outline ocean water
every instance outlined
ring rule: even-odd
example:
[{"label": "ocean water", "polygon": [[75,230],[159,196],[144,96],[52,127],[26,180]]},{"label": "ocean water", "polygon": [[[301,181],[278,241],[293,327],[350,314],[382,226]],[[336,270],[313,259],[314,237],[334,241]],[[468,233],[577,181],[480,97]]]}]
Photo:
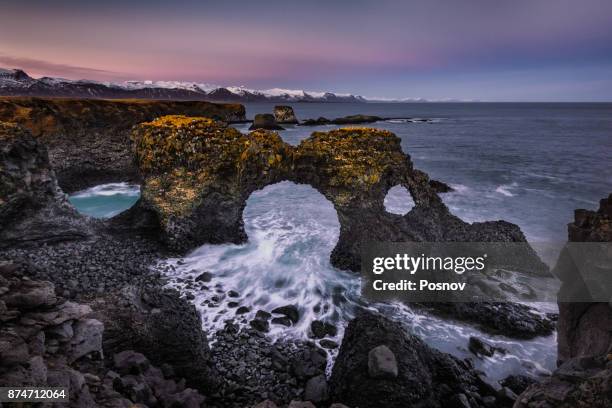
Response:
[{"label": "ocean water", "polygon": [[140,196],[140,186],[123,182],[110,183],[97,186],[71,194],[68,200],[82,213],[97,218],[110,218],[133,206]]},{"label": "ocean water", "polygon": [[[398,118],[432,118],[430,123],[394,120],[368,125],[390,130],[401,138],[403,151],[410,155],[416,167],[454,187],[456,191],[441,195],[452,212],[469,222],[504,219],[518,224],[532,243],[551,243],[552,250],[541,254],[548,263],[555,262],[555,245],[566,241],[566,224],[570,222],[575,208],[596,208],[598,200],[612,192],[612,104],[293,104],[298,118],[336,117],[359,113]],[[310,323],[314,318],[334,322],[340,330],[334,341],[341,342],[343,327],[359,307],[373,308],[405,323],[432,346],[460,357],[470,357],[467,347],[469,336],[476,335],[508,350],[507,354],[473,360],[493,381],[518,372],[543,376],[554,368],[556,358],[555,335],[523,341],[483,333],[471,325],[448,321],[396,304],[363,304],[359,297],[359,280],[356,275],[333,268],[329,263],[329,255],[337,240],[340,227],[333,206],[320,193],[308,186],[282,182],[253,193],[244,212],[245,225],[249,240],[245,245],[204,245],[181,259],[168,259],[161,262],[174,268],[167,274],[172,286],[194,295],[194,304],[202,311],[204,327],[212,333],[236,314],[233,302],[250,307],[252,311],[244,316],[244,323],[260,309],[269,311],[278,306],[296,303],[302,315],[298,324],[289,328],[273,324],[269,337],[307,337]],[[386,210],[402,214],[414,205],[405,189],[394,188],[385,200]],[[280,135],[289,143],[296,145],[313,131],[333,129],[337,126],[306,127],[288,126]],[[189,289],[184,278],[196,276],[206,270],[214,275],[206,290]],[[247,116],[272,111],[273,104],[247,104]],[[107,198],[91,189],[81,193],[103,199]],[[555,304],[540,304],[541,310],[554,310]],[[109,213],[97,212],[97,216],[108,216],[120,209],[114,207]],[[110,199],[118,205],[124,197],[120,194]],[[77,207],[83,208],[77,197],[71,197]],[[239,297],[228,297],[229,290],[237,292]],[[138,193],[134,186],[127,195]],[[244,132],[249,125],[238,125]],[[99,186],[98,190],[107,191],[107,187]]]}]

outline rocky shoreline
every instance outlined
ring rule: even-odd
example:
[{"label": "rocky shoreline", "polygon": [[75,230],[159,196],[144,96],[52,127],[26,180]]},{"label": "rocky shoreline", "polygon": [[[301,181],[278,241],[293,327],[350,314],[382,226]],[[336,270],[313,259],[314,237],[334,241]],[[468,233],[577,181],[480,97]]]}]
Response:
[{"label": "rocky shoreline", "polygon": [[[185,294],[164,288],[164,278],[150,269],[160,259],[179,254],[204,242],[242,242],[246,237],[242,223],[242,208],[251,191],[284,179],[310,183],[334,203],[341,222],[341,237],[331,261],[344,268],[356,269],[355,256],[365,232],[381,239],[412,239],[525,241],[517,226],[503,222],[467,224],[452,215],[437,196],[439,186],[414,167],[392,133],[371,129],[348,129],[314,134],[296,149],[284,143],[276,133],[260,130],[244,135],[219,120],[178,116],[145,119],[131,131],[132,147],[126,140],[125,126],[121,138],[102,142],[99,150],[86,150],[75,163],[58,161],[59,154],[76,136],[85,134],[87,127],[40,127],[44,116],[18,113],[14,107],[33,103],[31,112],[48,112],[56,118],[73,109],[71,118],[56,122],[77,124],[81,104],[59,107],[54,103],[8,101],[1,120],[15,119],[16,124],[0,123],[0,316],[0,385],[57,385],[69,387],[72,407],[126,407],[134,405],[156,407],[380,407],[510,407],[530,382],[516,377],[493,385],[467,361],[434,350],[397,323],[364,309],[348,326],[341,344],[314,342],[335,331],[323,321],[313,325],[314,340],[271,342],[264,330],[272,319],[290,324],[297,318],[291,309],[264,311],[246,326],[230,320],[220,332],[204,333],[198,313]],[[80,187],[100,181],[96,176],[88,177],[82,160],[101,160],[119,149],[123,162],[129,157],[131,170],[120,169],[121,177],[135,173],[144,183],[142,200],[130,210],[107,222],[93,220],[74,211],[60,187]],[[502,312],[495,304],[453,306],[440,303],[433,312],[474,323],[521,339],[553,332],[554,316],[543,317],[524,306],[507,304]],[[403,217],[382,212],[385,191],[397,184],[407,186],[418,204],[416,210]],[[154,107],[147,114],[183,113],[181,105]],[[329,376],[328,353],[338,346],[338,356]],[[208,105],[213,110],[240,115],[240,109]],[[487,345],[474,339],[474,351],[489,353]],[[542,267],[531,252],[525,258],[536,270]],[[123,101],[113,107],[113,115],[122,115]],[[78,169],[84,172],[82,183],[73,180]],[[40,130],[34,139],[23,127]],[[189,284],[206,284],[204,277]],[[527,400],[534,385],[521,398]],[[363,232],[364,222],[373,228]],[[105,172],[104,165],[93,172]],[[285,120],[293,120],[285,110]]]}]

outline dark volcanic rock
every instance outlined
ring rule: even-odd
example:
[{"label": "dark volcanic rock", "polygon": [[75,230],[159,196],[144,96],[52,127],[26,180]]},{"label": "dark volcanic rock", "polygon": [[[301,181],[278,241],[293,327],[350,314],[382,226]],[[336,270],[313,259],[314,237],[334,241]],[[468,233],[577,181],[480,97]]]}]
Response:
[{"label": "dark volcanic rock", "polygon": [[274,314],[279,314],[284,315],[291,320],[294,324],[298,322],[299,318],[300,318],[298,308],[294,305],[287,305],[285,306],[279,307],[272,310],[273,315]]},{"label": "dark volcanic rock", "polygon": [[491,357],[497,352],[504,353],[505,355],[505,350],[501,348],[496,347],[477,337],[471,336],[468,343],[468,349],[474,354],[478,356],[484,356]]},{"label": "dark volcanic rock", "polygon": [[[449,399],[454,395],[474,390],[484,395],[488,392],[486,387],[480,387],[476,373],[470,370],[463,362],[429,347],[417,337],[407,333],[406,328],[381,316],[365,312],[349,323],[330,379],[331,400],[344,403],[348,406],[371,407],[446,407]],[[396,366],[390,362],[385,363],[385,370],[375,372],[382,372],[386,375],[372,376],[370,358],[372,350],[388,348],[396,360]],[[379,357],[383,357],[389,353],[385,350]]]},{"label": "dark volcanic rock", "polygon": [[317,119],[307,119],[300,123],[300,125],[305,126],[316,126],[332,124],[339,125],[345,125],[358,124],[371,123],[379,121],[384,120],[383,118],[376,116],[367,115],[359,114],[355,114],[357,115],[352,115],[333,119],[331,120],[324,117],[320,117]]},{"label": "dark volcanic rock", "polygon": [[447,184],[443,182],[436,180],[431,179],[429,182],[430,188],[431,186],[433,190],[438,193],[443,193],[452,192],[455,190]]},{"label": "dark volcanic rock", "polygon": [[276,123],[281,124],[297,124],[298,122],[297,117],[296,117],[292,107],[283,105],[278,105],[274,107],[274,116]]},{"label": "dark volcanic rock", "polygon": [[[179,406],[193,408],[199,407],[205,400],[196,390],[185,388],[183,379],[173,378],[173,374],[153,366],[145,356],[129,349],[114,354],[103,354],[102,349],[104,327],[100,321],[91,318],[92,310],[89,306],[68,301],[55,293],[54,287],[50,282],[33,280],[25,276],[20,268],[10,264],[0,264],[0,287],[8,290],[0,292],[0,365],[0,386],[22,387],[27,386],[67,388],[69,397],[68,407],[126,407],[141,404],[167,408]],[[107,361],[102,359],[106,355]]]},{"label": "dark volcanic rock", "polygon": [[[139,125],[133,132],[134,149],[141,172],[145,178],[139,210],[154,212],[159,219],[162,239],[171,249],[186,250],[205,243],[242,242],[246,239],[242,216],[248,196],[254,191],[283,180],[309,184],[325,195],[335,206],[341,225],[339,240],[331,255],[332,265],[344,269],[359,270],[361,243],[373,241],[404,241],[525,242],[525,237],[517,226],[503,221],[468,224],[453,216],[429,184],[427,175],[413,168],[408,156],[402,152],[399,138],[388,131],[358,128],[315,133],[295,148],[283,142],[277,134],[260,130],[244,135],[222,123],[207,119],[171,116]],[[404,216],[386,213],[383,202],[389,188],[401,184],[409,190],[415,202],[414,209]],[[529,246],[524,245],[521,252],[506,258],[533,274],[547,273],[548,269]]]},{"label": "dark volcanic rock", "polygon": [[[612,309],[608,303],[587,302],[577,303],[559,302],[558,345],[558,359],[561,364],[551,377],[539,384],[532,385],[519,396],[515,408],[542,407],[561,407],[566,408],[584,406],[600,408],[612,406]],[[568,225],[569,245],[573,242],[612,242],[612,195],[600,201],[599,211],[576,210],[574,222]],[[558,263],[553,271],[563,282],[559,293],[560,298],[576,291],[580,293],[586,289],[580,269],[583,265],[575,265],[572,261],[568,246],[562,250]],[[607,265],[612,264],[608,253]]]},{"label": "dark volcanic rock", "polygon": [[352,124],[356,124],[371,123],[383,120],[383,118],[376,116],[358,114],[356,115],[352,115],[334,119],[331,123],[339,125]]},{"label": "dark volcanic rock", "polygon": [[332,124],[330,120],[324,117],[320,117],[317,119],[307,119],[301,122],[300,125],[305,126],[316,126]]},{"label": "dark volcanic rock", "polygon": [[289,158],[292,147],[284,143],[278,134],[261,130],[245,135],[223,123],[204,118],[190,118],[182,116],[170,116],[136,126],[133,134],[134,150],[144,182],[141,201],[138,205],[138,211],[151,211],[158,217],[162,240],[172,249],[186,250],[205,243],[242,242],[246,239],[242,214],[247,199],[252,192],[270,184],[286,179],[290,166]]},{"label": "dark volcanic rock", "polygon": [[0,247],[20,245],[39,245],[43,243],[83,239],[92,234],[91,223],[77,213],[59,188],[47,154],[46,148],[35,140],[30,133],[17,125],[0,122],[0,225]]},{"label": "dark volcanic rock", "polygon": [[433,303],[427,305],[433,314],[475,323],[483,330],[493,334],[500,334],[515,338],[533,338],[537,336],[550,335],[555,329],[555,321],[552,316],[544,316],[536,310],[529,306],[521,304],[508,302],[504,303],[489,303],[485,302],[471,303],[464,303],[454,302],[452,303]]},{"label": "dark volcanic rock", "polygon": [[282,126],[278,125],[275,119],[275,116],[270,114],[256,114],[252,124],[249,128],[249,130],[255,130],[259,129],[268,130],[281,130],[285,129]]},{"label": "dark volcanic rock", "polygon": [[503,387],[507,387],[511,390],[518,395],[527,389],[531,385],[536,384],[539,382],[531,377],[526,376],[522,375],[511,375],[499,382]]},{"label": "dark volcanic rock", "polygon": [[337,327],[330,323],[317,320],[313,320],[311,324],[311,331],[314,338],[319,339],[324,338],[322,337],[329,336],[334,337],[337,333]]},{"label": "dark volcanic rock", "polygon": [[185,377],[193,386],[203,389],[214,384],[213,370],[210,365],[210,352],[205,334],[202,330],[200,318],[194,306],[178,296],[178,292],[151,285],[143,287],[128,286],[119,292],[108,296],[94,305],[97,315],[104,323],[106,328],[104,344],[105,353],[113,354],[124,349],[135,350],[146,355],[155,365],[170,364],[178,375]]},{"label": "dark volcanic rock", "polygon": [[69,193],[101,183],[132,180],[139,180],[138,171],[133,161],[129,137],[131,128],[139,123],[152,120],[160,116],[172,114],[179,114],[191,116],[203,116],[226,121],[238,121],[246,119],[244,106],[237,104],[217,104],[206,102],[192,101],[115,100],[9,97],[0,99],[0,120],[19,124],[31,132],[35,138],[42,142],[48,147],[50,161],[56,173],[61,188]]},{"label": "dark volcanic rock", "polygon": [[[558,344],[559,360],[563,361],[569,358],[604,354],[612,351],[612,308],[606,303],[569,303],[559,302]],[[612,195],[600,201],[599,211],[576,210],[574,222],[568,225],[569,242],[612,242]],[[558,263],[553,273],[561,279],[562,285],[559,293],[559,297],[568,296],[573,292],[588,292],[585,281],[579,269],[585,265],[577,265],[572,259],[569,249],[565,248],[561,253]],[[607,269],[612,263],[608,254]]]}]

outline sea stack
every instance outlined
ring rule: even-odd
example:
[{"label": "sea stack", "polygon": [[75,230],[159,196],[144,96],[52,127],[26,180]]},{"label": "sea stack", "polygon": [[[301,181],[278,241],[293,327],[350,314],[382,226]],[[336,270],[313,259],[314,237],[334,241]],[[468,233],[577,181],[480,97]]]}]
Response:
[{"label": "sea stack", "polygon": [[274,117],[277,123],[282,124],[298,124],[299,122],[296,117],[292,107],[284,105],[278,105],[274,107]]},{"label": "sea stack", "polygon": [[256,114],[254,118],[253,123],[248,130],[264,129],[265,130],[284,130],[284,128],[279,125],[276,121],[274,116],[271,114]]}]

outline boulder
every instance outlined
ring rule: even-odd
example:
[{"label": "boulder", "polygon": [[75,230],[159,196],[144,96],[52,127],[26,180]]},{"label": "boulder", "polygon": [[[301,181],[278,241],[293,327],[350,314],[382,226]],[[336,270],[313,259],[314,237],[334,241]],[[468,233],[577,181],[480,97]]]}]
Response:
[{"label": "boulder", "polygon": [[316,404],[319,404],[329,399],[328,390],[328,386],[326,378],[324,374],[320,374],[320,375],[310,378],[306,383],[304,391],[304,399],[312,402]]},{"label": "boulder", "polygon": [[99,321],[95,319],[85,319],[79,321],[73,325],[73,332],[74,334],[71,340],[71,346],[72,346],[68,361],[72,362],[84,356],[94,352],[101,354],[102,352],[102,340],[104,328],[103,324]]},{"label": "boulder", "polygon": [[146,356],[154,365],[170,364],[178,376],[185,377],[192,386],[203,389],[215,385],[215,373],[211,366],[209,349],[206,334],[202,331],[200,317],[194,306],[179,296],[179,292],[154,286],[128,286],[117,293],[108,294],[96,307],[97,317],[106,325],[103,346],[105,355],[113,355],[124,350],[133,350]]},{"label": "boulder", "polygon": [[282,126],[278,125],[275,119],[275,116],[271,114],[256,114],[252,124],[249,128],[249,130],[255,130],[259,129],[268,130],[281,130],[285,129]]},{"label": "boulder", "polygon": [[387,378],[392,379],[398,377],[398,367],[396,358],[392,351],[385,345],[380,345],[370,350],[368,354],[368,373],[371,378]]},{"label": "boulder", "polygon": [[530,386],[539,382],[535,379],[524,375],[511,375],[500,381],[501,386],[508,388],[518,395],[524,391]]},{"label": "boulder", "polygon": [[505,353],[505,350],[494,346],[479,338],[474,336],[470,336],[468,344],[468,348],[471,352],[477,356],[481,356],[492,357],[496,351],[500,352]]},{"label": "boulder", "polygon": [[334,337],[337,333],[337,327],[330,323],[317,320],[313,320],[311,323],[311,328],[312,336],[316,339],[320,339],[329,336]]},{"label": "boulder", "polygon": [[285,306],[279,307],[272,310],[273,315],[274,314],[280,314],[285,316],[289,319],[290,319],[293,324],[297,323],[299,319],[299,313],[298,308],[294,305],[287,305]]},{"label": "boulder", "polygon": [[298,121],[292,107],[283,105],[278,105],[274,107],[274,116],[276,123],[283,124],[297,124]]},{"label": "boulder", "polygon": [[[401,324],[370,312],[361,312],[347,327],[342,344],[335,362],[330,380],[330,393],[332,401],[340,402],[348,406],[371,407],[444,407],[453,395],[475,390],[485,395],[491,391],[479,382],[477,373],[473,371],[463,362],[449,355],[431,348],[417,337],[410,334]],[[375,374],[384,373],[384,375],[371,376],[370,362],[373,357],[377,361]],[[393,365],[391,354],[396,358]]]}]

